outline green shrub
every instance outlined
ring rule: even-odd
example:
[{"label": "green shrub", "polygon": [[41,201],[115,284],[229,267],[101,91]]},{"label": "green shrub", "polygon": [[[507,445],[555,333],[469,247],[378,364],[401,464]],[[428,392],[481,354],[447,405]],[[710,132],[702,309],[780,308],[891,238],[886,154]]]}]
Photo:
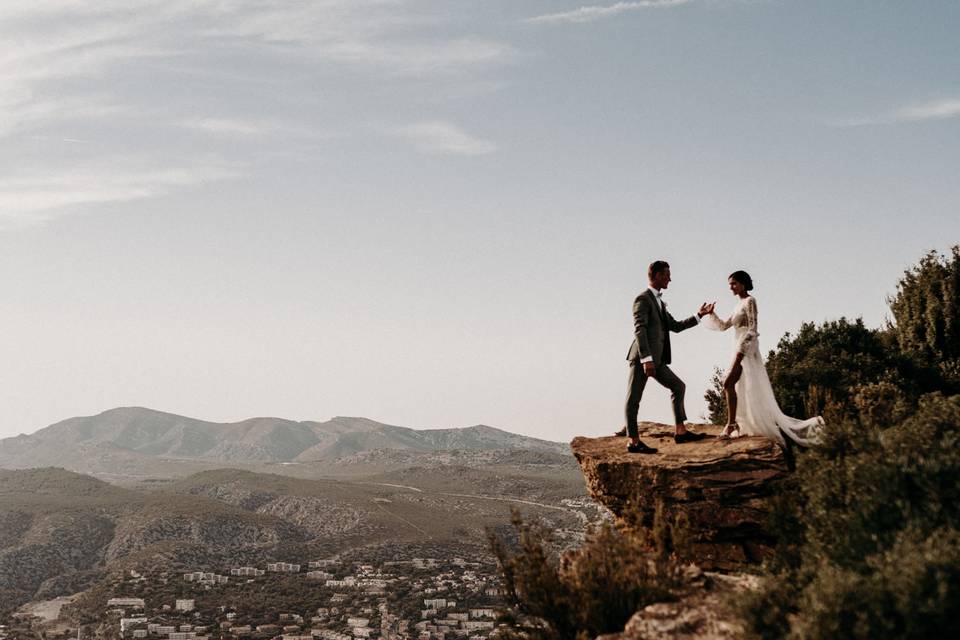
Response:
[{"label": "green shrub", "polygon": [[744,603],[744,614],[754,638],[902,638],[953,637],[960,628],[960,430],[960,398],[932,394],[922,398],[915,413],[887,430],[868,420],[829,425],[823,445],[801,457],[794,477],[787,483],[774,509],[774,530],[782,534],[767,587]]},{"label": "green shrub", "polygon": [[[651,603],[671,599],[673,592],[680,584],[680,566],[665,552],[668,542],[657,544],[650,536],[630,530],[621,531],[608,523],[591,530],[581,548],[559,556],[555,551],[550,531],[539,523],[524,521],[515,511],[513,521],[516,537],[512,544],[500,536],[490,534],[491,546],[498,560],[509,600],[520,615],[503,617],[515,633],[526,637],[568,640],[621,631],[628,620],[637,610]],[[657,531],[672,531],[671,525]]]},{"label": "green shrub", "polygon": [[853,402],[861,421],[874,426],[883,427],[889,427],[902,421],[911,411],[912,407],[904,391],[897,385],[887,380],[873,383],[858,385],[851,389]]},{"label": "green shrub", "polygon": [[940,529],[932,535],[916,532],[904,532],[886,552],[871,557],[869,572],[861,572],[843,569],[835,565],[825,565],[803,592],[795,637],[820,639],[849,638],[916,638],[959,637],[960,623],[956,613],[960,610],[960,537],[955,529]]}]

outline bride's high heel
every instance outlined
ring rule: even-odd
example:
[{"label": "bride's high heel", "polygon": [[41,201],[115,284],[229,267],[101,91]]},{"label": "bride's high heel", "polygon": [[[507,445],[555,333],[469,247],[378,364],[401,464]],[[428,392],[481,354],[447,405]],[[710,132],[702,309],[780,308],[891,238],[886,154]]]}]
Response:
[{"label": "bride's high heel", "polygon": [[727,424],[722,431],[719,437],[721,439],[730,439],[734,437],[732,433],[736,432],[738,438],[741,434],[740,431],[740,427],[737,422],[732,422],[734,423]]}]

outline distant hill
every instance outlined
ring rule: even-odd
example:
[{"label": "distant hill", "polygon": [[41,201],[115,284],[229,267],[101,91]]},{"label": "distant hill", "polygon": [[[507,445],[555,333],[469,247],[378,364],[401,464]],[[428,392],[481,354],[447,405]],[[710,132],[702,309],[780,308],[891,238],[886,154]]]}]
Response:
[{"label": "distant hill", "polygon": [[404,474],[348,480],[315,480],[232,469],[211,470],[174,480],[157,482],[153,490],[120,488],[92,477],[56,468],[0,471],[0,617],[26,601],[73,593],[103,580],[109,573],[126,568],[147,568],[162,565],[174,570],[226,570],[230,567],[276,560],[298,561],[372,544],[432,541],[483,544],[486,529],[509,523],[511,507],[520,506],[549,520],[552,530],[578,536],[592,511],[563,501],[583,497],[583,487],[564,477],[556,480],[505,474],[497,471],[446,466],[432,469],[412,469]]},{"label": "distant hill", "polygon": [[41,592],[60,594],[98,579],[111,563],[171,542],[200,548],[237,550],[253,546],[305,542],[316,536],[289,520],[267,513],[257,513],[203,496],[140,492],[117,487],[90,477],[55,468],[19,470],[0,473],[0,611],[28,600]]},{"label": "distant hill", "polygon": [[482,425],[464,428],[420,430],[383,424],[364,418],[340,417],[324,422],[299,422],[277,418],[254,418],[234,423],[214,423],[144,408],[131,407],[113,409],[94,416],[69,418],[31,434],[0,440],[0,468],[12,469],[57,466],[85,473],[177,477],[215,467],[232,466],[262,470],[264,465],[293,464],[320,465],[353,456],[360,457],[375,452],[390,451],[414,454],[461,451],[488,452],[506,450],[571,459],[568,445],[523,436]]}]

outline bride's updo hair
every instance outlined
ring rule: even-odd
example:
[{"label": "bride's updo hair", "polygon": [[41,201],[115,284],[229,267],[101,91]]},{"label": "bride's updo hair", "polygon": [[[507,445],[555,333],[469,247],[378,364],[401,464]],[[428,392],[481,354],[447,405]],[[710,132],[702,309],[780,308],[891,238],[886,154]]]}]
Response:
[{"label": "bride's updo hair", "polygon": [[753,283],[749,274],[742,270],[738,270],[729,275],[727,279],[732,279],[744,286],[745,290],[749,292],[753,290]]}]

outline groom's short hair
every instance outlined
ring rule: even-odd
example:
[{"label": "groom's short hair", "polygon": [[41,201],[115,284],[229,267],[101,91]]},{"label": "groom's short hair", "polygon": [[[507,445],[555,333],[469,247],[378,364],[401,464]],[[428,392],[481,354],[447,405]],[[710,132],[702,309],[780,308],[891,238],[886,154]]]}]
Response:
[{"label": "groom's short hair", "polygon": [[666,261],[658,260],[651,263],[648,268],[648,279],[653,279],[654,276],[664,271],[669,268],[669,264]]}]

